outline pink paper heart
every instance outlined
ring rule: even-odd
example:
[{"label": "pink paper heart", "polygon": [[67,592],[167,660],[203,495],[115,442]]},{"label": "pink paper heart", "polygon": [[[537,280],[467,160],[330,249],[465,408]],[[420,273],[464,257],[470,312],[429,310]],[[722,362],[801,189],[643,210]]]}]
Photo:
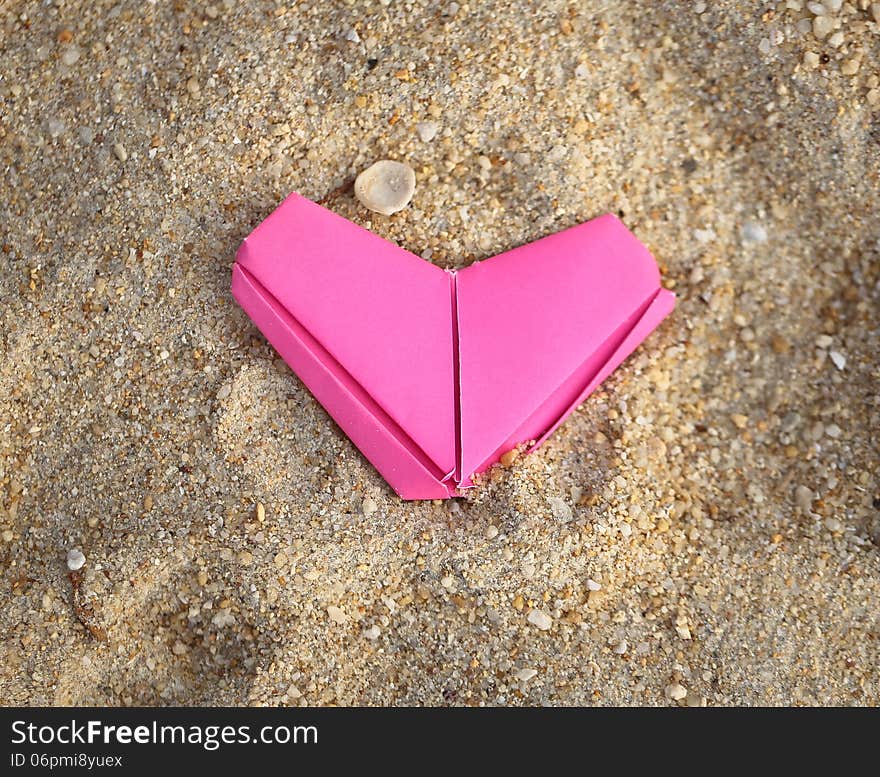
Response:
[{"label": "pink paper heart", "polygon": [[484,471],[515,445],[534,440],[538,446],[637,346],[674,307],[674,294],[661,288],[658,269],[648,250],[613,216],[607,215],[454,272],[447,272],[294,193],[243,241],[233,270],[232,293],[250,317],[334,419],[401,497],[408,499],[446,498],[471,485],[473,474]]}]

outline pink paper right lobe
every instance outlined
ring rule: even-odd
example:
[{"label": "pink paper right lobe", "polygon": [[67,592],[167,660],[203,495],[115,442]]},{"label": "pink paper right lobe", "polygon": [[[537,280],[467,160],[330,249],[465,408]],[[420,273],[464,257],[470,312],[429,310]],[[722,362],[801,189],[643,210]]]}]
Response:
[{"label": "pink paper right lobe", "polygon": [[672,308],[673,295],[660,288],[659,272],[651,254],[615,216],[609,214],[466,268],[457,275],[460,376],[460,479],[466,486],[472,473],[482,471],[517,443],[545,437],[626,357]]}]

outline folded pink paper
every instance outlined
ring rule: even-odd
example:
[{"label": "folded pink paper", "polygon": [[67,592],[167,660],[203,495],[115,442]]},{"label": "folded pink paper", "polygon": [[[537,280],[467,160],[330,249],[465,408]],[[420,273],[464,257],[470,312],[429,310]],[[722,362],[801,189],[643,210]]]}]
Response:
[{"label": "folded pink paper", "polygon": [[674,307],[674,294],[661,288],[658,269],[648,250],[611,214],[453,272],[447,272],[294,193],[243,241],[233,270],[232,293],[253,321],[345,432],[400,496],[408,500],[453,497],[516,444],[534,441],[538,446],[637,346]]}]

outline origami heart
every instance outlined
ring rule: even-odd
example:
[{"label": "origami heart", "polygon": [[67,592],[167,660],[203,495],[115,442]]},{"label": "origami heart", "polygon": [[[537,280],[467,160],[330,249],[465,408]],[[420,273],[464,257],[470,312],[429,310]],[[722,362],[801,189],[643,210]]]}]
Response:
[{"label": "origami heart", "polygon": [[637,346],[674,307],[674,294],[661,288],[658,269],[648,250],[613,216],[607,215],[454,272],[445,271],[294,193],[246,238],[236,257],[232,281],[233,295],[273,346],[397,493],[406,500],[455,497],[505,452],[523,441],[539,445]]}]

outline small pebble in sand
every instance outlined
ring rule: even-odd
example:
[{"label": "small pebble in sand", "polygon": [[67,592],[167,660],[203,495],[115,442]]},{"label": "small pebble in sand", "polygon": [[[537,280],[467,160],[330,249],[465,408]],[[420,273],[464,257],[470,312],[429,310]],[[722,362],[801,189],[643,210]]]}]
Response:
[{"label": "small pebble in sand", "polygon": [[56,138],[60,136],[65,130],[65,123],[58,119],[53,117],[48,119],[47,124],[47,128],[51,137]]},{"label": "small pebble in sand", "polygon": [[80,569],[84,566],[86,559],[83,553],[78,549],[72,549],[68,551],[66,559],[67,566],[70,571],[76,571]]},{"label": "small pebble in sand", "polygon": [[344,624],[347,620],[347,616],[344,610],[343,610],[337,606],[332,605],[327,607],[327,614],[332,621],[338,624]]},{"label": "small pebble in sand", "polygon": [[252,553],[247,550],[242,550],[238,555],[238,561],[241,566],[249,566],[254,562],[254,557]]},{"label": "small pebble in sand", "polygon": [[597,591],[601,590],[601,585],[596,581],[592,579],[588,579],[586,584],[589,591]]},{"label": "small pebble in sand", "polygon": [[536,669],[530,668],[523,668],[516,671],[514,675],[516,679],[522,682],[527,682],[534,678],[538,673]]},{"label": "small pebble in sand", "polygon": [[841,73],[845,75],[853,75],[857,73],[860,67],[861,62],[858,58],[854,57],[844,61],[841,65]]},{"label": "small pebble in sand", "polygon": [[843,371],[846,365],[846,357],[840,352],[832,349],[829,353],[831,360],[837,369]]},{"label": "small pebble in sand", "polygon": [[768,237],[766,229],[761,225],[755,222],[745,222],[742,228],[742,238],[744,242],[751,243],[765,243]]},{"label": "small pebble in sand", "polygon": [[742,414],[735,413],[731,415],[731,419],[735,426],[740,429],[744,429],[748,426],[749,420],[747,416]]},{"label": "small pebble in sand", "polygon": [[377,503],[370,497],[365,497],[362,502],[361,508],[364,516],[368,518],[370,517],[377,511],[378,507]]},{"label": "small pebble in sand", "polygon": [[515,448],[502,454],[500,458],[500,462],[503,467],[510,467],[516,460],[518,456],[518,452]]},{"label": "small pebble in sand", "polygon": [[572,520],[573,516],[573,512],[571,507],[563,498],[557,497],[548,497],[548,503],[554,516],[558,519],[566,522]]},{"label": "small pebble in sand", "polygon": [[363,634],[367,639],[372,640],[377,640],[381,633],[381,630],[379,626],[375,624],[364,630]]},{"label": "small pebble in sand", "polygon": [[809,514],[812,509],[812,505],[814,497],[812,490],[805,486],[799,485],[795,490],[794,498],[797,506],[800,511],[805,514]]},{"label": "small pebble in sand", "polygon": [[125,162],[128,158],[128,154],[125,148],[122,143],[118,142],[114,144],[113,149],[115,155],[120,162]]},{"label": "small pebble in sand", "polygon": [[75,45],[71,45],[65,49],[61,56],[62,63],[67,66],[71,66],[79,60],[80,56],[80,49]]},{"label": "small pebble in sand", "polygon": [[829,37],[827,42],[830,46],[834,48],[838,48],[844,43],[845,39],[844,35],[841,31],[837,31]]},{"label": "small pebble in sand", "polygon": [[821,15],[814,18],[812,26],[813,33],[815,37],[821,40],[825,38],[830,33],[834,26],[834,21],[830,16]]},{"label": "small pebble in sand", "polygon": [[413,197],[416,182],[414,170],[404,163],[390,160],[380,160],[359,174],[355,181],[354,189],[357,199],[370,210],[385,215],[391,215],[405,208]]},{"label": "small pebble in sand", "polygon": [[541,630],[549,630],[552,625],[552,618],[544,611],[535,609],[535,610],[530,611],[527,617],[527,621]]},{"label": "small pebble in sand", "polygon": [[361,39],[356,29],[352,28],[344,35],[346,40],[352,43],[360,43]]},{"label": "small pebble in sand", "polygon": [[628,644],[625,640],[621,640],[612,646],[613,653],[617,655],[624,655],[628,650]]},{"label": "small pebble in sand", "polygon": [[416,131],[420,139],[424,142],[430,142],[435,138],[439,130],[439,125],[433,121],[424,121],[426,122],[421,122],[416,125]]},{"label": "small pebble in sand", "polygon": [[488,539],[493,539],[498,536],[499,531],[497,527],[493,525],[489,525],[484,532],[484,536]]},{"label": "small pebble in sand", "polygon": [[683,699],[687,696],[687,689],[678,683],[672,683],[666,687],[665,694],[668,699],[675,701],[679,701]]}]

